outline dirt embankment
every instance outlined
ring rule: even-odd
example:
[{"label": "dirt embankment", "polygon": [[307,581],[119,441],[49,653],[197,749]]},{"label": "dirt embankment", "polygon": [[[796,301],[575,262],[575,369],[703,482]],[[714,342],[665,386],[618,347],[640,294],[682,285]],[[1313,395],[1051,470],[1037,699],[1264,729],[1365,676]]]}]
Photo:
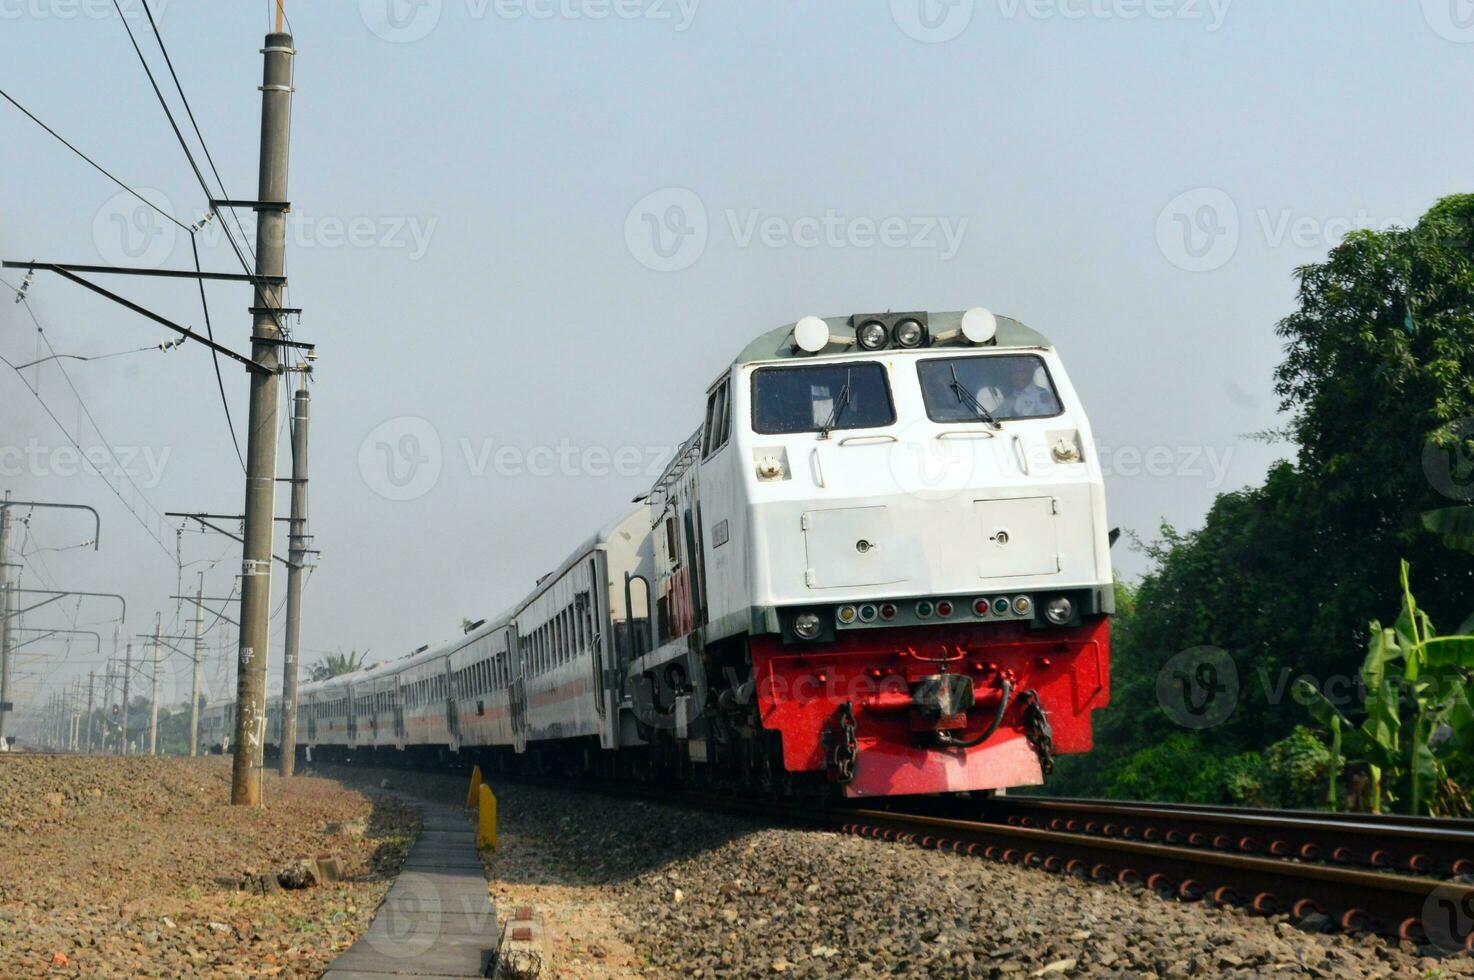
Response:
[{"label": "dirt embankment", "polygon": [[[227,760],[0,755],[0,976],[317,976],[334,956],[366,928],[415,831],[416,817],[407,809],[321,778],[266,779],[263,808],[229,807],[230,773]],[[304,857],[337,857],[342,881],[296,890],[263,890],[261,884]],[[251,891],[237,887],[241,880],[255,880]]]}]

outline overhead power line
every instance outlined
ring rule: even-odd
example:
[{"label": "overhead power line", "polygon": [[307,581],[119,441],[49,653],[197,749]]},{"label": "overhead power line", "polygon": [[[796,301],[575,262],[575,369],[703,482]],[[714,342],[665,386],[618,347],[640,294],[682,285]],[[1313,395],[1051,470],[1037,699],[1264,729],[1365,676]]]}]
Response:
[{"label": "overhead power line", "polygon": [[[179,79],[150,7],[146,0],[142,4],[150,25],[191,125],[209,166],[221,191],[221,197],[227,200],[231,197],[216,166]],[[254,261],[254,252],[235,208],[230,206],[229,211],[241,236],[247,251]]]},{"label": "overhead power line", "polygon": [[[119,0],[112,1],[158,102],[164,112],[172,130],[213,210],[218,212],[220,200],[229,200],[221,183],[221,198],[217,199],[197,162],[193,153],[164,95],[127,19],[123,16]],[[227,241],[246,273],[251,276],[251,267],[227,224],[223,220],[221,226]],[[179,84],[164,44],[150,13],[149,20],[182,99],[188,112],[188,103]],[[289,335],[280,309],[268,309],[269,313],[284,336]],[[260,294],[261,283],[253,279]],[[146,0],[141,1],[147,11]],[[193,121],[192,111],[189,116]]]},{"label": "overhead power line", "polygon": [[149,208],[175,225],[187,231],[189,227],[145,198],[137,191],[110,172],[32,113],[1,88],[0,95],[49,134],[107,178]]}]

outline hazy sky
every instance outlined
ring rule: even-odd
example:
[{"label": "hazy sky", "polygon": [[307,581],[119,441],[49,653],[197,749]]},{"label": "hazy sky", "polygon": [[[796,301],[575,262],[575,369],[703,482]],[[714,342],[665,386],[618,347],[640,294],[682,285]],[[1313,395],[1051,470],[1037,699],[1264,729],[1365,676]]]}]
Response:
[{"label": "hazy sky", "polygon": [[[685,0],[343,0],[287,4],[299,51],[291,166],[290,305],[306,309],[296,336],[321,345],[313,392],[311,525],[324,555],[305,592],[304,659],[342,647],[390,657],[454,633],[461,617],[494,615],[651,482],[652,459],[696,427],[706,385],[752,336],[806,314],[990,306],[1053,337],[1089,409],[1106,464],[1112,523],[1151,536],[1162,519],[1193,528],[1217,493],[1254,483],[1288,449],[1247,442],[1242,434],[1280,424],[1270,375],[1281,354],[1273,324],[1293,307],[1293,269],[1319,259],[1350,226],[1414,221],[1437,197],[1466,189],[1474,145],[1465,95],[1474,85],[1474,11],[1468,0],[897,0],[871,3]],[[0,485],[21,498],[90,503],[102,511],[102,550],[48,551],[92,536],[84,518],[44,511],[18,532],[27,585],[125,593],[128,633],[184,630],[172,593],[204,571],[207,594],[229,594],[240,556],[231,541],[190,532],[179,538],[184,570],[176,569],[174,509],[240,513],[243,483],[206,350],[185,347],[25,370],[47,406],[84,448],[114,446],[137,487],[89,472],[18,376],[0,364]],[[0,0],[0,87],[188,225],[205,202],[108,0]],[[0,258],[187,267],[188,236],[148,214],[8,105],[0,104]],[[176,67],[231,196],[255,196],[261,43],[269,4],[172,0],[154,6]],[[163,329],[53,276],[37,276],[30,304],[58,353],[104,355],[171,339]],[[88,641],[19,662],[22,702],[101,665]],[[110,278],[108,284],[180,323],[203,326],[194,284]],[[46,353],[28,316],[0,287],[0,354],[18,365]],[[246,351],[248,289],[221,283],[208,288],[216,337]],[[240,270],[216,226],[201,233],[208,268]],[[224,361],[226,392],[243,431],[247,376]],[[76,623],[111,635],[113,606],[86,602]],[[146,53],[164,70],[136,0],[123,5]],[[56,603],[26,626],[69,626],[75,606]],[[166,698],[187,693],[187,662],[171,657]],[[1116,562],[1130,576],[1146,564],[1122,544]],[[120,489],[162,544],[118,500]]]}]

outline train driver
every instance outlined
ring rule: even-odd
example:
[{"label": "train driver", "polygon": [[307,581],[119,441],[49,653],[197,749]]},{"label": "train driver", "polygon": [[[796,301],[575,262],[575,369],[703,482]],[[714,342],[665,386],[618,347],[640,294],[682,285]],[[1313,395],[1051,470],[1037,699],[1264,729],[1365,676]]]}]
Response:
[{"label": "train driver", "polygon": [[1006,395],[999,415],[1020,418],[1047,417],[1058,414],[1061,410],[1056,396],[1049,386],[1038,384],[1038,373],[1042,366],[1032,357],[1010,357],[1007,377],[1013,394]]}]

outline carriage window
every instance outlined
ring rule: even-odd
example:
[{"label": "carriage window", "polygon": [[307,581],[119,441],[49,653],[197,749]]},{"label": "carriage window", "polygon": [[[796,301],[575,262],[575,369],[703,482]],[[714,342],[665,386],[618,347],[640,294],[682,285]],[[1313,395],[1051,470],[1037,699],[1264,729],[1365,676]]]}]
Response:
[{"label": "carriage window", "polygon": [[786,368],[761,368],[752,375],[753,427],[759,434],[785,434],[822,431],[826,428],[857,429],[888,426],[896,421],[885,369],[873,361]]},{"label": "carriage window", "polygon": [[982,422],[979,406],[998,420],[1009,420],[1052,417],[1061,414],[1062,407],[1044,361],[1036,355],[990,355],[927,360],[918,363],[917,368],[929,419],[939,422]]}]

